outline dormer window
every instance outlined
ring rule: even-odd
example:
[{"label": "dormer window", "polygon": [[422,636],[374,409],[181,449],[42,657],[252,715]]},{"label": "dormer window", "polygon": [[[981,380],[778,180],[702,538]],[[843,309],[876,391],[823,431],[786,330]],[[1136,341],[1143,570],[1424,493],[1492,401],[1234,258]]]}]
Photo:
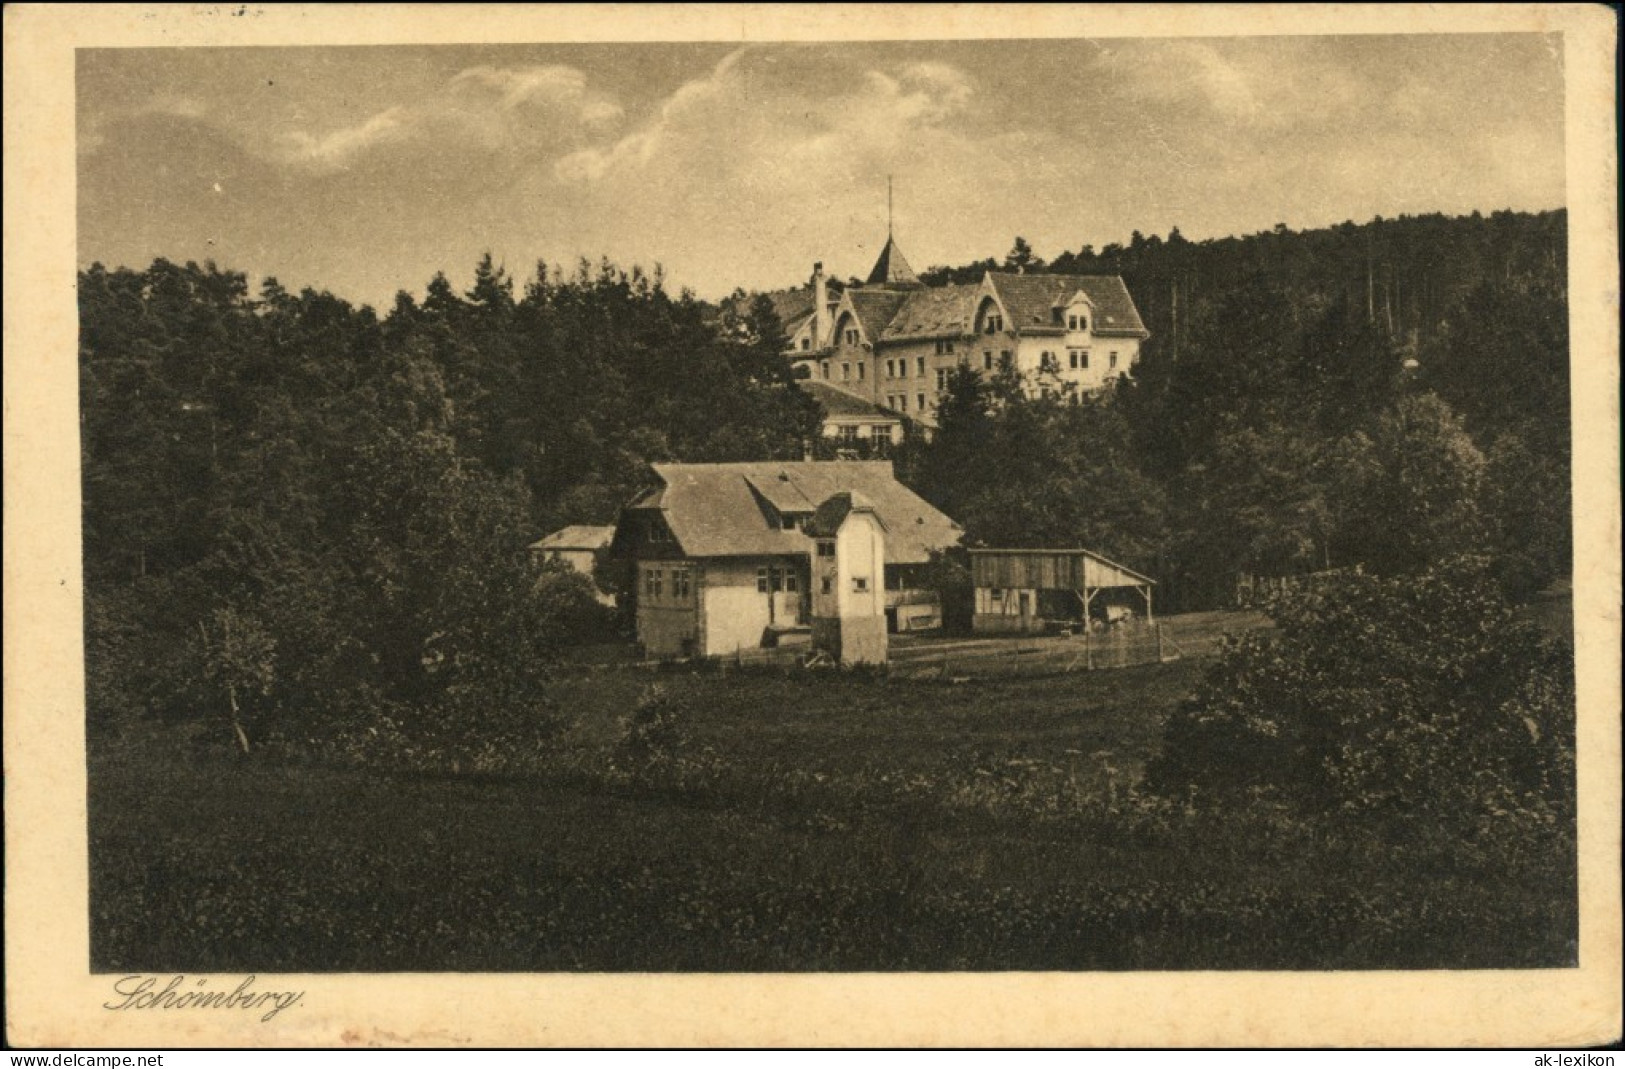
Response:
[{"label": "dormer window", "polygon": [[848,346],[855,347],[859,344],[859,333],[857,329],[853,328],[849,328],[844,331],[843,336],[844,343]]},{"label": "dormer window", "polygon": [[648,530],[648,540],[652,543],[668,543],[672,540],[669,532],[662,522],[655,521],[650,524]]}]

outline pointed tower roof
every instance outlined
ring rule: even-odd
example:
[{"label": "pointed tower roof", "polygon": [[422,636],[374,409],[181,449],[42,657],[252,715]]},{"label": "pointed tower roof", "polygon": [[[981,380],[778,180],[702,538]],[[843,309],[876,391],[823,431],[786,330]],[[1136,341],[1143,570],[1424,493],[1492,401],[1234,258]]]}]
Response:
[{"label": "pointed tower roof", "polygon": [[916,287],[922,285],[895,242],[895,238],[890,235],[866,281],[868,285],[900,287]]}]

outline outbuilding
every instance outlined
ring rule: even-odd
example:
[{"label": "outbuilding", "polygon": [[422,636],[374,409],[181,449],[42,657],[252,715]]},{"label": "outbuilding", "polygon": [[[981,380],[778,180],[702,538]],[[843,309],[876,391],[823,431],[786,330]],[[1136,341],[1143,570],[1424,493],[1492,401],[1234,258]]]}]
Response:
[{"label": "outbuilding", "polygon": [[[1090,621],[1093,609],[1106,607],[1095,600],[1104,592],[1133,591],[1148,623],[1152,617],[1152,591],[1154,580],[1088,549],[1020,549],[974,548],[969,550],[974,594],[973,630],[979,633],[1038,633],[1060,619]],[[1121,603],[1114,606],[1119,612],[1126,611]]]}]

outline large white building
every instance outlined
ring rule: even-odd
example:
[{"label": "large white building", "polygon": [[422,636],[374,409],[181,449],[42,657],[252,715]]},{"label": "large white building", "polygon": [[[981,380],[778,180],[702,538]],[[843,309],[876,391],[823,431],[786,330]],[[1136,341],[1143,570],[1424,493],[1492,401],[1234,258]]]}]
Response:
[{"label": "large white building", "polygon": [[839,390],[932,427],[939,397],[953,368],[966,365],[988,375],[1007,363],[1016,368],[1030,393],[1078,398],[1100,389],[1135,365],[1147,331],[1121,277],[1113,275],[1069,275],[988,271],[978,283],[927,287],[919,280],[890,236],[865,284],[831,296],[821,263],[815,266],[809,289],[785,294],[777,301],[790,340],[788,352],[801,377]]}]

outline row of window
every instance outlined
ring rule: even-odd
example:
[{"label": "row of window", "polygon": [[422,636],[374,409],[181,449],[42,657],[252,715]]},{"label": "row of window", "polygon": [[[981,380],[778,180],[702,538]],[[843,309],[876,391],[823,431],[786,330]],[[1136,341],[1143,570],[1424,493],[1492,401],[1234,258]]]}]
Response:
[{"label": "row of window", "polygon": [[888,424],[862,425],[848,424],[840,426],[839,435],[842,441],[849,442],[854,442],[863,437],[871,437],[878,441],[890,441],[892,434],[892,425]]},{"label": "row of window", "polygon": [[[1086,349],[1068,349],[1068,367],[1073,370],[1087,370],[1090,365],[1090,351]],[[1043,351],[1040,360],[1040,370],[1044,372],[1059,373],[1060,367],[1058,354],[1048,351]],[[1118,368],[1119,354],[1115,351],[1108,353],[1108,369]]]},{"label": "row of window", "polygon": [[[852,381],[853,364],[849,362],[842,362],[840,366],[841,373],[840,377],[842,381]],[[821,378],[828,380],[831,376],[831,362],[826,360],[821,362],[820,366]],[[862,382],[866,377],[866,365],[860,361],[856,366],[857,372],[856,379]]]},{"label": "row of window", "polygon": [[[996,364],[994,350],[984,350],[982,364],[985,372],[1012,361],[1013,357],[1011,350],[999,350]],[[1068,367],[1073,370],[1087,370],[1090,366],[1090,349],[1068,349]],[[887,378],[908,378],[908,358],[887,359]],[[1040,357],[1040,370],[1057,373],[1060,369],[1058,355],[1050,351],[1043,351]],[[840,366],[841,381],[852,381],[853,363],[843,361]],[[940,368],[935,371],[938,392],[946,388],[948,370]],[[916,357],[916,377],[926,378],[926,357]],[[831,362],[826,360],[820,363],[820,376],[827,381],[831,376]],[[1113,351],[1108,354],[1108,368],[1115,370],[1119,365],[1119,352]],[[856,366],[856,381],[864,381],[866,377],[866,365],[860,361]],[[895,409],[906,410],[906,395],[897,395],[905,397],[902,405],[892,404]]]},{"label": "row of window", "polygon": [[668,600],[667,591],[671,602],[686,603],[692,594],[692,571],[687,567],[674,567],[668,570],[655,568],[645,571],[643,596],[648,601],[657,601]]},{"label": "row of window", "polygon": [[757,593],[771,593],[775,592],[794,593],[799,592],[799,581],[797,572],[794,568],[774,566],[763,566],[758,569],[757,578]]},{"label": "row of window", "polygon": [[[887,359],[887,378],[908,378],[908,358]],[[926,358],[922,356],[916,358],[916,377],[925,378],[927,371]]]},{"label": "row of window", "polygon": [[[903,393],[886,395],[887,406],[899,412],[904,413],[909,412],[909,395]],[[916,411],[923,413],[928,409],[926,393],[919,393],[915,395],[916,401]]]}]

